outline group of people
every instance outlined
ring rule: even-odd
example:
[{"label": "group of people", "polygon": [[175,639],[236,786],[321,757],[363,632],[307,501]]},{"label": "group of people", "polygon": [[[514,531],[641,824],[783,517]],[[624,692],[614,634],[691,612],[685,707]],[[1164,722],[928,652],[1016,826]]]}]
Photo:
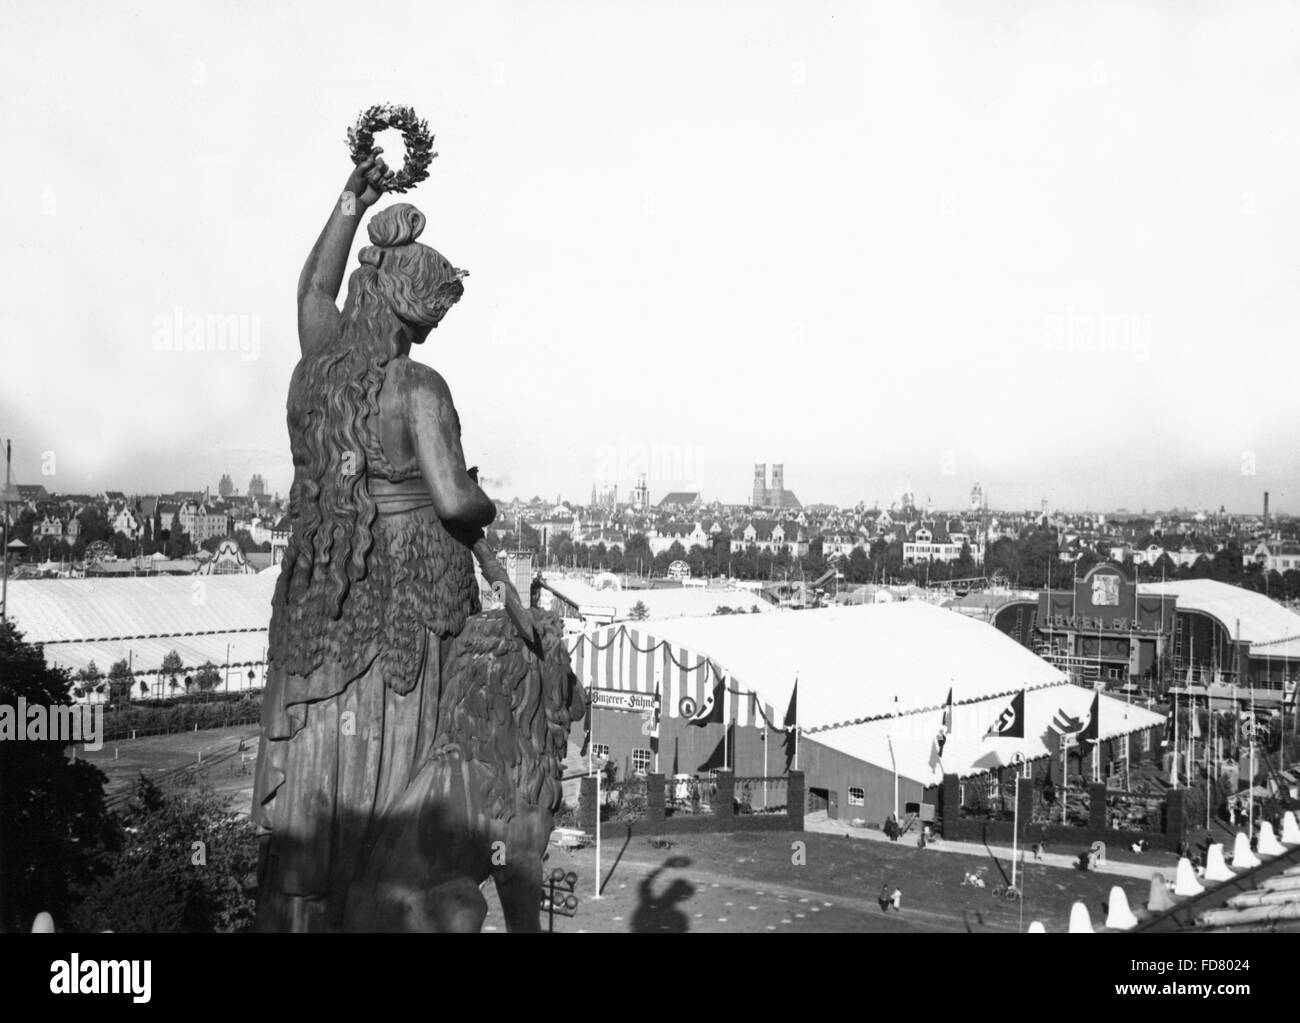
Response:
[{"label": "group of people", "polygon": [[892,887],[887,883],[882,885],[878,900],[883,912],[887,912],[891,906],[896,911],[901,911],[901,890],[897,887]]}]

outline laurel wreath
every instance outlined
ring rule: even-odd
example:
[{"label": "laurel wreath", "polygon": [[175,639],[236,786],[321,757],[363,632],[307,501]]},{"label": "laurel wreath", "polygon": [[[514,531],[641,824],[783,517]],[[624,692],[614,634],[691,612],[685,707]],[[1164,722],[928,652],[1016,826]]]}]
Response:
[{"label": "laurel wreath", "polygon": [[428,177],[428,168],[437,153],[433,149],[434,136],[430,134],[427,123],[419,118],[411,107],[391,104],[373,105],[359,115],[355,125],[347,130],[347,140],[354,163],[361,163],[373,153],[375,133],[389,128],[401,131],[406,151],[406,159],[400,171],[394,172],[390,167],[383,180],[384,191],[404,193]]}]

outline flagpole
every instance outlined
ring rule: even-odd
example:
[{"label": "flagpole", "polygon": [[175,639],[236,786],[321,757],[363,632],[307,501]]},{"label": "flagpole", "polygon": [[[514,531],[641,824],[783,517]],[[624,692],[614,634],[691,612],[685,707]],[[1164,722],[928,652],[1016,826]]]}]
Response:
[{"label": "flagpole", "polygon": [[[892,740],[892,733],[893,723],[891,722],[889,738],[889,745],[893,769],[894,791],[894,814],[896,821],[899,813],[899,784],[898,771],[894,746]],[[894,719],[896,720],[898,716],[898,698],[895,694],[894,703]]]},{"label": "flagpole", "polygon": [[1171,691],[1172,706],[1174,721],[1174,730],[1173,753],[1171,781],[1171,790],[1178,790],[1178,769],[1179,747],[1178,720],[1178,709],[1177,694]]},{"label": "flagpole", "polygon": [[[601,840],[601,791],[600,780],[601,772],[593,771],[594,741],[594,731],[595,715],[593,706],[591,710],[591,718],[592,726],[591,733],[588,737],[588,757],[589,775],[594,774],[595,778],[595,890],[593,898],[597,900],[601,899],[601,867],[600,862]],[[590,698],[594,701],[594,697],[589,694]]]},{"label": "flagpole", "polygon": [[1061,791],[1062,825],[1068,824],[1067,804],[1068,800],[1068,734],[1061,734],[1062,764],[1062,782]]},{"label": "flagpole", "polygon": [[730,701],[730,695],[727,676],[724,675],[722,688],[724,737],[724,758],[723,769],[727,771],[729,762],[729,725],[728,716]]},{"label": "flagpole", "polygon": [[1253,810],[1254,794],[1255,756],[1257,729],[1257,724],[1254,710],[1253,683],[1250,689],[1250,731],[1247,739],[1249,752],[1248,805],[1248,838],[1253,836],[1254,820]]}]

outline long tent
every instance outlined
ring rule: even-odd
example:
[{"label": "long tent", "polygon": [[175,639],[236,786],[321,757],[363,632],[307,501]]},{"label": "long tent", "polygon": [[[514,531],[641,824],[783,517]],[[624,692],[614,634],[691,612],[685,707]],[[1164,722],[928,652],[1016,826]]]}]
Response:
[{"label": "long tent", "polygon": [[950,688],[961,703],[1068,682],[1066,675],[991,626],[921,601],[902,602],[749,615],[729,615],[617,624],[591,630],[571,641],[575,669],[586,686],[653,693],[658,670],[664,684],[664,712],[675,716],[682,695],[699,700],[707,678],[727,677],[731,690],[756,695],[758,703],[784,711],[799,680],[798,719],[804,733],[942,706]]}]

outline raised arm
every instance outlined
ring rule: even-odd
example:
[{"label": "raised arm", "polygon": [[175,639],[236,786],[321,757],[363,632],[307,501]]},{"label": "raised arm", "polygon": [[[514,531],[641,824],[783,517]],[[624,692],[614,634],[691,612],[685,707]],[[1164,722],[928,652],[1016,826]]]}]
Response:
[{"label": "raised arm", "polygon": [[347,258],[356,232],[364,212],[378,200],[387,168],[379,155],[383,149],[376,148],[371,156],[355,167],[306,261],[298,285],[298,328],[301,352],[304,356],[336,332],[340,316],[336,301],[345,272]]},{"label": "raised arm", "polygon": [[440,375],[426,366],[411,364],[402,378],[403,397],[410,431],[422,475],[432,495],[435,511],[446,525],[467,533],[475,533],[490,524],[496,517],[496,508],[466,467],[461,443],[459,423],[447,385]]}]

